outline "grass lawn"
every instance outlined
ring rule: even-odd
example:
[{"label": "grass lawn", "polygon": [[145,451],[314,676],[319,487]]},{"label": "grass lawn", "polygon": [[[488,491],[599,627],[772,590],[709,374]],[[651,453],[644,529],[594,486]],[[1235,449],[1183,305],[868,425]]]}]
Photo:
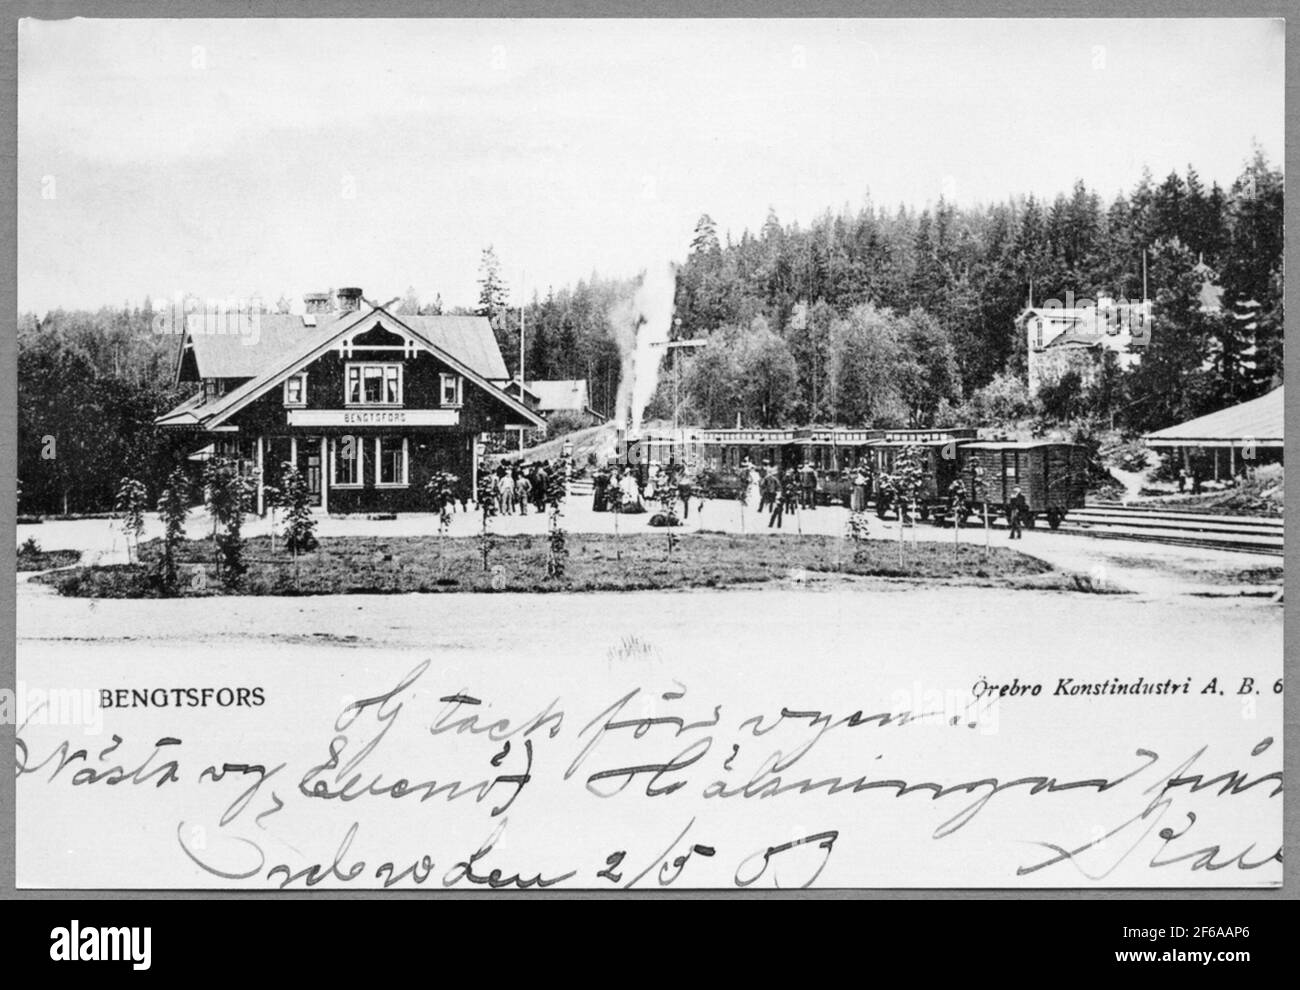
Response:
[{"label": "grass lawn", "polygon": [[[902,566],[896,541],[868,540],[856,547],[841,538],[807,535],[736,535],[708,532],[675,535],[676,545],[670,557],[665,534],[625,535],[617,545],[612,535],[567,534],[569,554],[563,578],[548,578],[546,536],[494,536],[485,572],[478,538],[403,537],[344,537],[323,539],[318,549],[295,560],[279,546],[274,554],[266,537],[249,540],[244,554],[249,569],[237,591],[227,590],[219,579],[211,540],[188,541],[179,548],[180,595],[268,595],[430,592],[529,592],[714,588],[793,580],[809,581],[832,574],[994,587],[1093,590],[1075,575],[1062,573],[1043,561],[1007,548],[994,548],[986,554],[981,544],[962,545],[955,556],[952,544],[927,542],[904,546]],[[140,546],[142,564],[78,568],[37,578],[56,587],[61,594],[85,597],[147,597],[161,594],[151,575],[162,545],[155,539]]]}]

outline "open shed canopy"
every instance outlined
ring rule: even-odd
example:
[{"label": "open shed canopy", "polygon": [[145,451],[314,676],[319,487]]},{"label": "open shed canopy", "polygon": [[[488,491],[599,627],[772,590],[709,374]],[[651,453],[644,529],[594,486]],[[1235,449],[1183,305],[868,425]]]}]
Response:
[{"label": "open shed canopy", "polygon": [[1284,431],[1284,386],[1280,386],[1263,396],[1144,436],[1143,440],[1151,447],[1181,447],[1234,448],[1252,444],[1257,447],[1282,447]]}]

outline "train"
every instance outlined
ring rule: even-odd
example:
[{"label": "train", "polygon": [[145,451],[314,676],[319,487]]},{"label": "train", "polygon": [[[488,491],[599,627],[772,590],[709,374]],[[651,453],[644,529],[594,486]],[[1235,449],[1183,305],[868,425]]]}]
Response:
[{"label": "train", "polygon": [[[833,428],[691,429],[645,432],[635,437],[619,433],[614,461],[637,472],[643,481],[653,466],[688,465],[693,475],[697,492],[707,498],[735,499],[754,468],[796,469],[811,463],[818,476],[816,498],[820,504],[850,504],[854,475],[860,468],[867,479],[867,503],[883,518],[890,514],[909,520],[913,513],[942,525],[950,522],[955,482],[960,482],[963,494],[958,523],[987,506],[989,513],[1007,515],[1017,487],[1029,506],[1023,522],[1032,527],[1039,517],[1055,530],[1070,510],[1084,506],[1089,472],[1086,447],[1068,442],[981,440],[974,428],[932,429]],[[914,499],[898,497],[899,457],[910,450],[917,459],[921,477]]]}]

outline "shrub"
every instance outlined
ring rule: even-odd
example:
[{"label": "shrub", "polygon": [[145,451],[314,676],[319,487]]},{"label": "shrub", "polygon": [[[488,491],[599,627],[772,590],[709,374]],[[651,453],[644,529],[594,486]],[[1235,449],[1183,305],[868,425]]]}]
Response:
[{"label": "shrub", "polygon": [[455,499],[455,486],[459,480],[457,476],[438,470],[432,474],[425,487],[431,506],[439,518],[439,533],[444,536],[450,527],[451,512]]},{"label": "shrub", "polygon": [[185,537],[184,526],[188,513],[189,483],[182,469],[176,467],[168,477],[166,485],[160,495],[157,507],[164,526],[163,549],[159,562],[158,580],[164,593],[175,594],[177,583],[176,548]]},{"label": "shrub", "polygon": [[1025,383],[1016,375],[1003,373],[997,375],[984,387],[973,392],[965,405],[964,416],[969,421],[984,424],[1005,425],[1034,413],[1034,402]]},{"label": "shrub", "polygon": [[116,497],[115,510],[121,515],[123,532],[127,543],[128,561],[135,562],[138,558],[139,540],[144,528],[147,505],[147,491],[143,483],[130,477],[124,477],[120,482]]},{"label": "shrub", "polygon": [[284,535],[286,547],[295,555],[315,550],[318,544],[315,534],[316,521],[311,510],[309,489],[300,471],[291,462],[283,462],[281,485],[282,498],[286,507],[286,527]]},{"label": "shrub", "polygon": [[476,495],[478,510],[481,515],[480,548],[483,569],[486,573],[489,568],[489,559],[491,548],[491,534],[488,520],[498,512],[493,474],[485,471],[479,474]]},{"label": "shrub", "polygon": [[546,435],[548,439],[554,439],[587,427],[587,421],[581,414],[572,412],[560,411],[551,414],[547,419],[546,428]]},{"label": "shrub", "polygon": [[548,576],[553,579],[563,579],[565,572],[565,567],[568,554],[565,532],[561,525],[564,501],[567,495],[567,490],[562,466],[561,470],[554,471],[549,474],[546,481],[545,502],[549,510],[548,527]]}]

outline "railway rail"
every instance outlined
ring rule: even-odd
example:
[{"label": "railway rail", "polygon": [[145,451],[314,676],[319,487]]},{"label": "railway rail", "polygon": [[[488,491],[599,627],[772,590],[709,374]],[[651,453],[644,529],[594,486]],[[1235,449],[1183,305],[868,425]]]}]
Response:
[{"label": "railway rail", "polygon": [[1226,515],[1198,512],[1193,508],[1124,504],[1112,502],[1095,502],[1070,512],[1057,532],[1069,534],[1254,553],[1281,556],[1284,551],[1284,522],[1283,518]]}]

